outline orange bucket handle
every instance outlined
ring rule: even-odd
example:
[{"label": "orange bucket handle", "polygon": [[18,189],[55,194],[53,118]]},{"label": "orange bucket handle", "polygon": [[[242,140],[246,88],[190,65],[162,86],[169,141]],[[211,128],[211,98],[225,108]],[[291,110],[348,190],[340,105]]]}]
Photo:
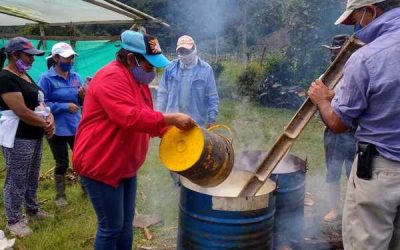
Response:
[{"label": "orange bucket handle", "polygon": [[[231,144],[233,140],[233,133],[231,129],[231,128],[226,125],[216,124],[218,125],[214,125],[208,128],[207,130],[216,134],[217,134],[222,137],[229,141]],[[220,133],[214,131],[218,129],[223,129],[227,131],[229,135],[227,136]]]}]

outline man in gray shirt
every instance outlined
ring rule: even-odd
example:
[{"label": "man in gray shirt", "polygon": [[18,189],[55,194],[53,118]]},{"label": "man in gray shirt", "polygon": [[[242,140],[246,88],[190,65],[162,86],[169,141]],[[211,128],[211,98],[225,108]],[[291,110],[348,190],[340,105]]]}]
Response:
[{"label": "man in gray shirt", "polygon": [[355,37],[368,44],[352,55],[345,66],[343,79],[336,95],[331,104],[328,99],[328,90],[320,80],[313,82],[309,91],[310,98],[318,108],[325,123],[333,132],[342,133],[357,122],[356,138],[358,143],[358,151],[348,183],[343,218],[343,241],[345,249],[360,249],[364,250],[389,249],[400,249],[400,108],[400,0],[348,0],[346,10],[336,23],[355,26]]}]

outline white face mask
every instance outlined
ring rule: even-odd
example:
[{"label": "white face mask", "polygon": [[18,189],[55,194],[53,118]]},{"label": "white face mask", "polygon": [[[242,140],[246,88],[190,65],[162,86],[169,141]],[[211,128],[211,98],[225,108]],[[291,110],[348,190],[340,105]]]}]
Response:
[{"label": "white face mask", "polygon": [[190,54],[184,55],[179,55],[178,53],[178,58],[181,63],[186,66],[191,65],[194,63],[197,57],[197,48],[195,48]]}]

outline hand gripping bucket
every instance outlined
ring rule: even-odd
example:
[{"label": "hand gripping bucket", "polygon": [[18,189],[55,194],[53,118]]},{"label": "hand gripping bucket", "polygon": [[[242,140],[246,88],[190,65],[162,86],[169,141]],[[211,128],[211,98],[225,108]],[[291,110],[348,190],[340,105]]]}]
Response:
[{"label": "hand gripping bucket", "polygon": [[232,145],[232,137],[227,137],[219,133],[215,130],[226,129],[230,135],[232,134],[229,127],[222,125],[217,125],[207,129],[196,126],[189,130],[185,131],[180,130],[176,127],[172,127],[166,132],[161,141],[159,151],[161,161],[169,170],[185,177],[197,185],[205,187],[213,187],[223,182],[228,176],[232,169],[234,161],[234,153]]}]

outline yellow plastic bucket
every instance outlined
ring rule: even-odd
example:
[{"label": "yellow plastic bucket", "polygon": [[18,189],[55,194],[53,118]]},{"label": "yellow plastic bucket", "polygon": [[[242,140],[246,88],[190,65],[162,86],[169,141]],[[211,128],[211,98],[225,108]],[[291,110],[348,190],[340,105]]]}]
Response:
[{"label": "yellow plastic bucket", "polygon": [[227,126],[221,125],[216,125],[207,130],[198,126],[186,131],[182,131],[175,127],[171,127],[165,134],[161,140],[159,151],[161,160],[165,167],[171,171],[183,176],[198,185],[205,187],[211,187],[216,186],[224,181],[228,176],[232,169],[234,161],[234,153],[232,145],[232,139],[217,133],[213,132],[217,129],[226,129],[231,134],[230,130]]}]

